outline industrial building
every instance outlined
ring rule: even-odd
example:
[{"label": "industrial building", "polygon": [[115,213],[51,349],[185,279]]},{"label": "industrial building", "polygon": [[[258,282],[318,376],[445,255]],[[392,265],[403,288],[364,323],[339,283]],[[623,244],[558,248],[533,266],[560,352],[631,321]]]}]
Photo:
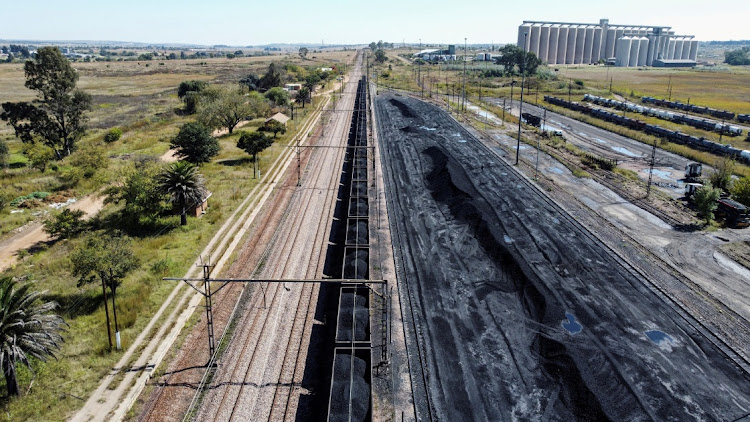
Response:
[{"label": "industrial building", "polygon": [[695,66],[698,44],[693,35],[677,35],[668,26],[610,25],[608,19],[601,19],[598,24],[530,21],[525,21],[519,26],[517,46],[536,54],[541,60],[550,64],[590,64],[604,61],[623,67],[648,66],[671,67],[682,67]]},{"label": "industrial building", "polygon": [[456,61],[456,45],[448,45],[448,49],[426,49],[414,54],[414,56],[418,57],[426,61]]}]

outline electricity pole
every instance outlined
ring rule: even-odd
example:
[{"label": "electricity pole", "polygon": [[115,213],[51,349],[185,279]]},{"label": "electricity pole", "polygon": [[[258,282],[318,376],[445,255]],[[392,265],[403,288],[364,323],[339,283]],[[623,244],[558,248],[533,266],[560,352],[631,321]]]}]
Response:
[{"label": "electricity pole", "polygon": [[518,165],[520,152],[521,126],[524,87],[525,75],[526,49],[526,40],[528,33],[524,33],[524,45],[522,58],[521,70],[522,76],[521,93],[520,98],[519,109],[518,136],[517,141],[516,160],[515,165]]},{"label": "electricity pole", "polygon": [[465,36],[465,47],[463,77],[463,104],[462,111],[465,112],[466,106],[466,72],[467,50],[467,39]]}]

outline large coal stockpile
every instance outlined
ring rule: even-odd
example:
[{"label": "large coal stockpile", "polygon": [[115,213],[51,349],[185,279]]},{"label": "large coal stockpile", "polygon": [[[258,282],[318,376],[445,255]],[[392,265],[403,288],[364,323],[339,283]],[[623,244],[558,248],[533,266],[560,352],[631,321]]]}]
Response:
[{"label": "large coal stockpile", "polygon": [[583,228],[439,109],[411,98],[384,94],[376,99],[376,114],[382,148],[398,278],[403,284],[401,303],[406,305],[405,320],[412,381],[418,420],[733,420],[750,413],[750,377],[699,331],[697,322],[681,314]]}]

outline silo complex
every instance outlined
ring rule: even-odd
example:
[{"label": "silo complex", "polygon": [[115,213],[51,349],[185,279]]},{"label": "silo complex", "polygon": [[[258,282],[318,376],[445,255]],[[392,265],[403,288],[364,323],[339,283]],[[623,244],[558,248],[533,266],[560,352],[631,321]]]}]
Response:
[{"label": "silo complex", "polygon": [[518,39],[518,46],[536,54],[541,60],[551,65],[562,64],[593,64],[603,61],[613,63],[618,66],[695,66],[698,43],[692,35],[675,35],[671,27],[638,25],[610,25],[608,19],[602,19],[598,24],[530,21],[525,21],[519,26]]}]

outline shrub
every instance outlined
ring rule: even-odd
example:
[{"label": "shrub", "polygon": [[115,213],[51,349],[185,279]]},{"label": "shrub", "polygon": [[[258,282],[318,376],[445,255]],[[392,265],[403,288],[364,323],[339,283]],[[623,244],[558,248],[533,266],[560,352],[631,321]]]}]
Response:
[{"label": "shrub", "polygon": [[105,156],[103,148],[92,146],[86,146],[72,155],[71,162],[72,165],[81,169],[83,173],[84,178],[90,178],[95,174],[98,169],[106,168],[109,163],[109,159]]},{"label": "shrub", "polygon": [[60,213],[44,222],[44,231],[48,233],[51,236],[58,236],[61,238],[68,238],[79,233],[83,230],[85,224],[82,219],[84,212],[80,210],[75,210],[65,209]]},{"label": "shrub", "polygon": [[112,128],[105,134],[104,138],[104,142],[109,143],[115,142],[116,141],[120,139],[122,135],[122,130],[119,128]]}]

